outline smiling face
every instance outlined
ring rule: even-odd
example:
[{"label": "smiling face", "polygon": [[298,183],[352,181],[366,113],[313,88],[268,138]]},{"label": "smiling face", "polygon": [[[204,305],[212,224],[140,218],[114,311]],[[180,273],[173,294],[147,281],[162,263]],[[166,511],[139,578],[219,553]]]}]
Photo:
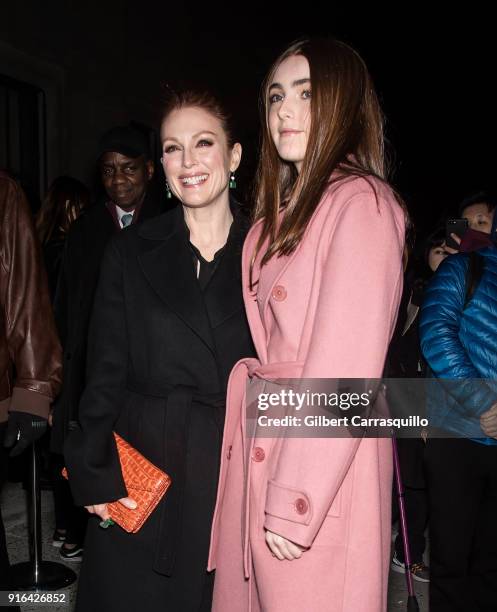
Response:
[{"label": "smiling face", "polygon": [[268,89],[268,102],[269,106],[268,123],[271,136],[279,155],[283,160],[294,163],[299,173],[305,156],[310,131],[311,117],[310,101],[311,97],[310,68],[307,59],[301,55],[292,55],[281,62],[274,74]]},{"label": "smiling face", "polygon": [[490,211],[488,205],[485,203],[475,203],[465,208],[462,213],[462,217],[468,219],[468,224],[471,229],[490,234],[493,220],[494,210]]},{"label": "smiling face", "polygon": [[102,155],[99,164],[102,182],[108,196],[114,203],[124,210],[132,210],[143,201],[149,180],[153,177],[153,162],[145,160],[144,156],[133,158],[129,157],[117,152],[107,152]]},{"label": "smiling face", "polygon": [[220,120],[215,116],[202,108],[194,107],[187,107],[174,110],[167,115],[161,126],[162,162],[165,174],[170,188],[177,198],[186,206],[198,208],[205,207],[222,200],[228,205],[228,188],[230,173],[235,171],[240,163],[241,153],[241,145],[236,142],[230,150],[227,142],[227,138]]}]

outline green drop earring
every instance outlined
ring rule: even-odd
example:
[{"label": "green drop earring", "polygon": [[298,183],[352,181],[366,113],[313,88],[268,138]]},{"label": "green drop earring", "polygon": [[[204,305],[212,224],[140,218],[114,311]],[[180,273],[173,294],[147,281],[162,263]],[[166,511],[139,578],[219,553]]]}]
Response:
[{"label": "green drop earring", "polygon": [[166,199],[168,199],[168,200],[172,198],[172,194],[168,183],[166,180]]},{"label": "green drop earring", "polygon": [[230,175],[229,188],[232,189],[236,189],[236,185],[237,186],[234,172],[231,172]]}]

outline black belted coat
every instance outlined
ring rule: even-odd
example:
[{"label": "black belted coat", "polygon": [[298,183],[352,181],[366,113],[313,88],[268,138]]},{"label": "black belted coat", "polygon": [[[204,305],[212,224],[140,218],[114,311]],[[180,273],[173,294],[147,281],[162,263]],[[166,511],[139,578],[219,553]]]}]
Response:
[{"label": "black belted coat", "polygon": [[241,251],[248,224],[238,209],[233,208],[235,218],[221,262],[202,293],[196,276],[181,206],[174,210],[117,234],[110,244],[104,258],[94,306],[89,341],[89,377],[79,410],[80,428],[71,432],[64,447],[74,499],[79,506],[107,502],[127,496],[111,431],[115,431],[173,478],[169,491],[138,533],[129,535],[116,525],[104,530],[95,516],[89,521],[76,610],[92,612],[196,611],[208,608],[209,586],[213,579],[206,572],[211,520],[215,502],[228,375],[237,360],[254,354],[241,292]]}]

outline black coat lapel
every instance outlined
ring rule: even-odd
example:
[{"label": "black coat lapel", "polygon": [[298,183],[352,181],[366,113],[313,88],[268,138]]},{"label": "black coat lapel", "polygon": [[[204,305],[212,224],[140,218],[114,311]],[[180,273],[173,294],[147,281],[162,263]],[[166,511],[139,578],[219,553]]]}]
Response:
[{"label": "black coat lapel", "polygon": [[214,343],[203,297],[197,280],[195,276],[191,251],[188,246],[182,215],[182,210],[180,206],[172,211],[143,224],[140,228],[139,235],[150,240],[157,241],[157,247],[142,253],[138,258],[140,267],[148,282],[170,310],[174,312],[194,331],[211,350],[215,352]]}]

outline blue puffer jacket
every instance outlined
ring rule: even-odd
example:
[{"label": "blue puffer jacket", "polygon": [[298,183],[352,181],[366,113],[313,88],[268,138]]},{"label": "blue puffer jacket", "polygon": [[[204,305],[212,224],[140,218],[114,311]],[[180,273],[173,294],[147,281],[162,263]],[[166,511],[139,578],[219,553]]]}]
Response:
[{"label": "blue puffer jacket", "polygon": [[442,379],[461,379],[456,383],[437,385],[437,397],[428,392],[428,412],[430,424],[486,444],[497,444],[497,440],[485,437],[479,425],[479,417],[497,401],[497,248],[488,248],[477,251],[484,260],[483,275],[469,303],[464,309],[466,293],[466,276],[469,263],[469,255],[465,253],[451,256],[443,261],[426,290],[420,318],[420,336],[422,351],[435,377]]}]

